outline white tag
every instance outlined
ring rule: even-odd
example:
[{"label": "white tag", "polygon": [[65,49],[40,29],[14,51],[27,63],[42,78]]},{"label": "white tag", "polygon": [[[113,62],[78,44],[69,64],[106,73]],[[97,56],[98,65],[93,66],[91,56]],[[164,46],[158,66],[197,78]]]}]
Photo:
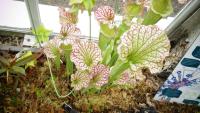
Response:
[{"label": "white tag", "polygon": [[31,35],[25,35],[24,37],[23,46],[30,46],[30,47],[35,45],[36,44],[36,40],[35,36]]}]

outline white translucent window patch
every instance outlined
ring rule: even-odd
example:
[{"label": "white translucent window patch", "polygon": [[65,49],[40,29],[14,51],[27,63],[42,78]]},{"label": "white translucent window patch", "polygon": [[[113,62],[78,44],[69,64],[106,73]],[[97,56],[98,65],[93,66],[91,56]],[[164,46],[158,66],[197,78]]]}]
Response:
[{"label": "white translucent window patch", "polygon": [[31,27],[28,14],[26,6],[24,2],[24,1],[5,0],[1,0],[0,7],[0,26],[14,27],[21,28],[29,28]]},{"label": "white translucent window patch", "polygon": [[[40,16],[41,14],[41,20],[45,27],[51,30],[56,33],[59,33],[60,31],[61,26],[59,22],[59,16],[58,7],[54,6],[39,4]],[[82,12],[84,13],[79,12],[78,18],[79,18],[77,25],[77,26],[81,31],[81,35],[85,36],[89,36],[89,19],[88,12],[86,11]],[[92,12],[91,23],[91,31],[92,29],[91,36],[94,37],[98,37],[99,35],[99,29],[100,29],[98,24],[99,23],[95,20],[94,15]]]},{"label": "white translucent window patch", "polygon": [[61,26],[59,23],[59,16],[58,7],[54,6],[39,4],[39,9],[41,20],[43,24],[47,29],[51,30],[56,33],[59,33]]},{"label": "white translucent window patch", "polygon": [[[79,18],[77,26],[78,26],[79,29],[80,27],[81,33],[81,34],[85,36],[89,36],[89,19],[88,12],[86,11],[82,12],[84,13],[79,12],[78,18]],[[94,16],[94,13],[92,13],[91,16],[91,36],[94,37],[99,37],[100,26],[99,25]]]},{"label": "white translucent window patch", "polygon": [[173,21],[175,17],[166,17],[168,18],[164,18],[158,21],[156,24],[159,28],[163,30],[166,29],[169,24]]},{"label": "white translucent window patch", "polygon": [[[173,21],[175,17],[166,17],[168,18],[163,18],[159,20],[156,24],[161,30],[165,30],[169,24]],[[133,18],[132,21],[132,22],[136,23],[137,22],[137,18]]]}]

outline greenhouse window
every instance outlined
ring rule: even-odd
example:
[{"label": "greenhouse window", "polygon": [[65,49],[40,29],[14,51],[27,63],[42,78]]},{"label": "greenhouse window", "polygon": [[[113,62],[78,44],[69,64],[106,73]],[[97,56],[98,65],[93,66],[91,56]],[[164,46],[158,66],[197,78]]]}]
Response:
[{"label": "greenhouse window", "polygon": [[29,19],[28,12],[27,12],[25,3],[22,1],[6,0],[1,0],[0,9],[0,13],[1,17],[0,20],[0,24],[1,28],[3,27],[20,28],[29,29],[31,27]]}]

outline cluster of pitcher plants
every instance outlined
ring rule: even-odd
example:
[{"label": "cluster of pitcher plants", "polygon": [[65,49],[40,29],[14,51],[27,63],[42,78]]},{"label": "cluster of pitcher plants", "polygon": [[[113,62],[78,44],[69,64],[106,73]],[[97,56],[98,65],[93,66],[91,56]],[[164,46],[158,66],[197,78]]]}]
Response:
[{"label": "cluster of pitcher plants", "polygon": [[[60,95],[55,83],[54,79],[56,76],[51,69],[54,67],[58,70],[61,68],[61,64],[65,66],[65,74],[69,78],[72,91],[101,91],[111,87],[120,86],[130,86],[134,84],[136,78],[142,77],[142,72],[140,71],[144,68],[149,68],[152,73],[159,72],[162,68],[164,58],[169,54],[170,44],[166,34],[155,25],[160,19],[169,15],[173,12],[171,0],[143,0],[127,1],[124,5],[122,20],[116,22],[116,16],[115,9],[109,6],[101,6],[94,9],[95,4],[95,0],[70,0],[71,9],[66,10],[63,8],[59,7],[59,18],[61,26],[60,33],[52,39],[48,39],[51,32],[42,25],[33,31],[41,48],[47,59],[53,85],[58,97],[67,97],[70,93],[66,95]],[[90,33],[88,39],[81,39],[81,31],[77,26],[79,10],[87,10],[90,26]],[[99,24],[100,28],[99,36],[98,40],[91,40],[91,33],[92,32],[91,25],[91,15],[94,15]]]}]

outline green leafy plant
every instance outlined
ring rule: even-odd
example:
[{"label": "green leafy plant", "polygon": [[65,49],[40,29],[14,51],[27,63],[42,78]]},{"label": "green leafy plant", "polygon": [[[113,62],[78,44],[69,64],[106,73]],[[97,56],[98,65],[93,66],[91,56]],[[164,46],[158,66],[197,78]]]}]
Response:
[{"label": "green leafy plant", "polygon": [[142,6],[138,4],[134,3],[127,3],[124,10],[126,21],[128,20],[130,22],[131,21],[133,17],[135,17],[139,15],[142,9]]},{"label": "green leafy plant", "polygon": [[134,65],[134,68],[132,68],[133,72],[135,70],[137,70],[137,68],[144,67],[155,68],[159,70],[159,67],[161,67],[160,63],[160,61],[162,65],[163,56],[164,58],[167,53],[168,53],[169,49],[169,42],[166,35],[156,27],[154,26],[146,26],[138,24],[136,24],[132,26],[131,27],[127,32],[126,31],[122,37],[121,37],[119,46],[118,47],[119,60],[119,64],[113,67],[113,69],[111,73],[111,82],[113,78],[114,78],[122,72],[128,68],[130,68],[131,65]]},{"label": "green leafy plant", "polygon": [[169,15],[173,12],[173,8],[171,2],[171,0],[151,0],[151,8],[153,11],[154,12],[157,14],[159,14],[164,17],[168,16]]},{"label": "green leafy plant", "polygon": [[149,10],[145,16],[143,21],[142,24],[147,25],[151,25],[159,21],[162,17],[161,15],[155,13],[151,10]]},{"label": "green leafy plant", "polygon": [[90,11],[91,12],[93,7],[94,7],[96,0],[70,0],[69,3],[69,5],[73,6],[73,9],[76,7],[77,10],[76,11],[79,9],[81,9],[78,7],[84,7],[84,9],[86,9],[89,13],[90,15]]},{"label": "green leafy plant", "polygon": [[42,43],[48,41],[49,40],[49,36],[51,33],[51,31],[46,29],[43,25],[40,25],[40,27],[39,25],[37,29],[34,29],[32,30],[33,34],[38,38],[36,38],[38,43]]},{"label": "green leafy plant", "polygon": [[[58,97],[63,98],[70,95],[73,91],[78,92],[79,90],[83,93],[91,94],[100,92],[114,86],[122,86],[126,89],[131,84],[135,84],[134,79],[135,76],[142,76],[141,71],[144,68],[149,68],[153,74],[161,70],[164,58],[168,55],[170,46],[169,41],[166,34],[155,25],[162,17],[166,17],[172,13],[173,9],[171,5],[171,0],[153,0],[148,4],[143,1],[141,2],[127,2],[124,9],[124,15],[119,26],[115,20],[115,16],[114,9],[109,6],[101,6],[94,11],[95,18],[99,22],[100,28],[99,38],[98,42],[91,41],[91,11],[95,4],[95,0],[70,0],[71,10],[66,11],[64,8],[60,9],[60,17],[61,29],[60,34],[53,39],[46,41],[43,47],[43,53],[46,55],[51,76],[51,81]],[[65,70],[70,80],[72,91],[65,95],[60,95],[54,80],[54,75],[52,72],[52,61],[59,71],[61,63],[65,64],[66,69]],[[81,31],[78,29],[71,13],[77,13],[79,9],[88,11],[90,19],[90,29],[89,40],[81,40],[79,36]],[[49,34],[41,30],[35,30],[42,32],[39,34]],[[44,39],[39,36],[38,38]]]},{"label": "green leafy plant", "polygon": [[18,58],[16,58],[9,60],[1,56],[0,57],[0,74],[6,73],[7,79],[8,81],[9,74],[25,75],[25,67],[24,67],[25,65],[27,69],[28,66],[33,66],[34,64],[34,60],[36,60],[38,56],[37,54],[32,54],[29,52],[27,52],[27,53]]},{"label": "green leafy plant", "polygon": [[150,8],[144,18],[143,23],[145,25],[152,25],[158,22],[162,17],[166,17],[170,15],[173,11],[173,9],[172,5],[171,0],[151,0],[150,3]]}]

